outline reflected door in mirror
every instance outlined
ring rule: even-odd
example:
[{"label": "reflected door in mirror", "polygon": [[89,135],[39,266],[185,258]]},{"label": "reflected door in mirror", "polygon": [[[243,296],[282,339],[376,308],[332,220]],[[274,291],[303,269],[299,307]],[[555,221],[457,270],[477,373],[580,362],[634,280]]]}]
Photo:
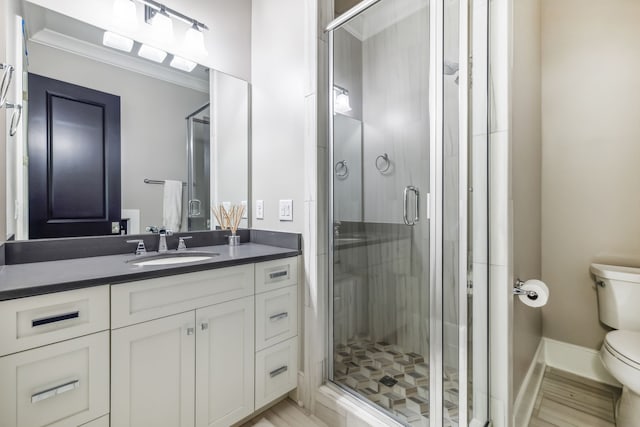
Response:
[{"label": "reflected door in mirror", "polygon": [[102,92],[29,73],[28,83],[29,91],[28,144],[29,166],[29,238],[47,238],[119,234],[119,225],[121,213],[120,155],[120,97]]}]

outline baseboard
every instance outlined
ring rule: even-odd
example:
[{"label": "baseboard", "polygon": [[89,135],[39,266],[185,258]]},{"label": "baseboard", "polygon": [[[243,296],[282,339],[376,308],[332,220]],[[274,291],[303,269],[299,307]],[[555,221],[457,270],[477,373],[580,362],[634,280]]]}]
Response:
[{"label": "baseboard", "polygon": [[546,365],[545,360],[545,339],[541,338],[537,349],[533,359],[514,402],[513,413],[514,419],[513,426],[525,426],[529,425],[530,419],[534,408],[535,402],[544,374]]},{"label": "baseboard", "polygon": [[602,363],[599,356],[599,351],[547,338],[543,338],[544,342],[545,361],[548,366],[600,382],[618,387],[622,387],[620,383],[610,375]]}]

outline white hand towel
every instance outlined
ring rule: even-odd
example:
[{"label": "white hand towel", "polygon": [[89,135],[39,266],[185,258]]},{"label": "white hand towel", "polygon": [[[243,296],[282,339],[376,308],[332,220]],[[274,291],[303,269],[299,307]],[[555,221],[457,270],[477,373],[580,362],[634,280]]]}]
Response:
[{"label": "white hand towel", "polygon": [[164,186],[163,209],[163,224],[166,228],[176,232],[180,231],[182,211],[182,182],[173,180],[165,180]]}]

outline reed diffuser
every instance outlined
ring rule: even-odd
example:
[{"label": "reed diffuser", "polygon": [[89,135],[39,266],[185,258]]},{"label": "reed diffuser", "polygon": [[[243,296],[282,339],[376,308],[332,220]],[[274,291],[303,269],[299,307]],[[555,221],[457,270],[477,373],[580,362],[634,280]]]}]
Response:
[{"label": "reed diffuser", "polygon": [[232,230],[228,240],[230,246],[238,246],[240,243],[240,236],[236,234],[244,213],[245,207],[241,205],[232,205],[228,211],[222,204],[217,207],[211,207],[213,213],[222,230]]}]

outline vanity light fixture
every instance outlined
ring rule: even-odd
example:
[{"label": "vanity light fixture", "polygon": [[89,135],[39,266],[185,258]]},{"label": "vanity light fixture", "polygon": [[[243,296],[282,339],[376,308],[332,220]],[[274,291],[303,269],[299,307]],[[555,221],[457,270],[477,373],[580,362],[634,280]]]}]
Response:
[{"label": "vanity light fixture", "polygon": [[115,33],[109,31],[105,31],[103,37],[103,45],[116,49],[127,52],[131,52],[134,44],[133,40]]},{"label": "vanity light fixture", "polygon": [[142,44],[138,52],[139,56],[144,58],[158,63],[162,63],[166,57],[167,53],[160,49],[144,44]]},{"label": "vanity light fixture", "polygon": [[186,72],[190,72],[196,67],[197,63],[183,58],[178,56],[174,56],[170,63],[170,66],[174,68],[179,69]]},{"label": "vanity light fixture", "polygon": [[349,94],[348,90],[344,88],[334,84],[333,91],[334,113],[338,113],[343,114],[352,110],[350,105]]},{"label": "vanity light fixture", "polygon": [[166,42],[173,40],[173,22],[171,18],[164,7],[163,5],[157,10],[145,4],[145,22],[151,25],[156,38],[157,39]]},{"label": "vanity light fixture", "polygon": [[199,58],[206,57],[208,53],[205,46],[203,33],[199,26],[195,22],[186,32],[184,39],[184,47],[185,51],[189,52],[195,56]]}]

